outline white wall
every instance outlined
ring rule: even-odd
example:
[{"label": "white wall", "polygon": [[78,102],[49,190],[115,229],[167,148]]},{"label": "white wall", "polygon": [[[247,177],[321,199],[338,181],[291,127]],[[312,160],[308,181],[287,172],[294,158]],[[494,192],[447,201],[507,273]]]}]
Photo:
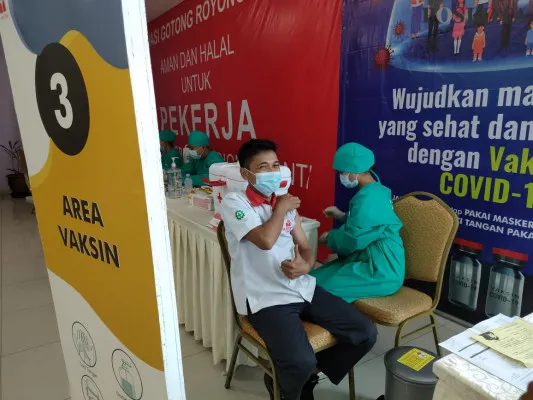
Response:
[{"label": "white wall", "polygon": [[[9,140],[13,141],[20,140],[20,136],[17,119],[15,113],[12,95],[2,43],[0,37],[0,144],[6,145]],[[10,192],[5,176],[7,172],[6,169],[11,167],[11,161],[5,152],[0,149],[0,196]]]}]

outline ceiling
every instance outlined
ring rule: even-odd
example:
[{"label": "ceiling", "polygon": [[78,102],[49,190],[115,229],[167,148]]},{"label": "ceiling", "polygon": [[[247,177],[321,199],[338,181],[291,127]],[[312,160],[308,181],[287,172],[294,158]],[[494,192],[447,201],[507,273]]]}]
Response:
[{"label": "ceiling", "polygon": [[148,22],[152,21],[166,12],[177,5],[181,3],[186,0],[145,0],[147,16]]}]

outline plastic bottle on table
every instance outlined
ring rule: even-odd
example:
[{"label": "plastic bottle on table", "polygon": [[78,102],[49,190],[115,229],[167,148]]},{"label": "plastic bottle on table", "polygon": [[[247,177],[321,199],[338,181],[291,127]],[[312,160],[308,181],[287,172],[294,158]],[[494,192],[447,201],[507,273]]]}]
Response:
[{"label": "plastic bottle on table", "polygon": [[184,183],[184,189],[186,194],[188,194],[192,192],[193,186],[192,177],[191,179],[190,174],[187,174]]},{"label": "plastic bottle on table", "polygon": [[168,198],[177,198],[181,197],[182,193],[181,170],[177,168],[175,161],[177,157],[173,157],[172,160],[171,169],[167,171],[168,189]]}]

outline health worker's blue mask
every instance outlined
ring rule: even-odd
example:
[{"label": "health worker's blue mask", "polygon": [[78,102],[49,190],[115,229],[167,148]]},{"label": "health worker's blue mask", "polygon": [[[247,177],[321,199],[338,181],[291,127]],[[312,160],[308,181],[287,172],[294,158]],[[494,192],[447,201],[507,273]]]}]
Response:
[{"label": "health worker's blue mask", "polygon": [[266,172],[254,174],[256,178],[256,183],[253,185],[255,188],[257,190],[265,196],[270,196],[274,193],[280,188],[281,180],[281,172],[277,171],[273,172]]},{"label": "health worker's blue mask", "polygon": [[349,174],[341,174],[340,176],[340,180],[341,184],[347,188],[352,189],[357,187],[359,183],[358,178],[358,174],[353,182],[349,178]]},{"label": "health worker's blue mask", "polygon": [[201,158],[201,157],[197,152],[196,150],[190,150],[189,153],[190,158],[195,159],[193,160],[197,160]]}]

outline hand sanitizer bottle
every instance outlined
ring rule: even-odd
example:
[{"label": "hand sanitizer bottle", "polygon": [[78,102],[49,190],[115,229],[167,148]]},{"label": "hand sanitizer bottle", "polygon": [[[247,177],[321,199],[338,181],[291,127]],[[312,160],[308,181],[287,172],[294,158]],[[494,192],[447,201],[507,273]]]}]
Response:
[{"label": "hand sanitizer bottle", "polygon": [[179,168],[178,170],[175,160],[178,157],[173,157],[172,160],[171,169],[167,172],[168,182],[168,198],[176,198],[181,197],[182,192],[181,171]]}]

